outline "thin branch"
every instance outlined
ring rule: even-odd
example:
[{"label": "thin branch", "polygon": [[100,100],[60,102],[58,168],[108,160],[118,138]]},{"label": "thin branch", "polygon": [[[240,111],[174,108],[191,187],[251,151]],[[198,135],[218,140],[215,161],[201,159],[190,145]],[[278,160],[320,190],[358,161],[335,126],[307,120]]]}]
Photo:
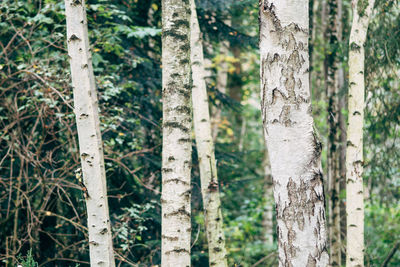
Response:
[{"label": "thin branch", "polygon": [[398,249],[399,249],[400,245],[400,241],[397,241],[393,247],[384,261],[381,266],[381,267],[385,267],[388,266],[389,261],[392,259]]},{"label": "thin branch", "polygon": [[255,267],[259,265],[271,257],[275,255],[276,255],[276,253],[272,253],[262,258],[258,261],[252,265],[251,266],[251,267]]},{"label": "thin branch", "polygon": [[44,79],[35,73],[28,71],[25,70],[23,71],[29,74],[30,74],[41,81],[41,82],[47,86],[52,90],[58,95],[60,96],[60,97],[64,102],[67,106],[73,110],[74,110],[74,107],[71,106],[59,91],[46,82]]}]

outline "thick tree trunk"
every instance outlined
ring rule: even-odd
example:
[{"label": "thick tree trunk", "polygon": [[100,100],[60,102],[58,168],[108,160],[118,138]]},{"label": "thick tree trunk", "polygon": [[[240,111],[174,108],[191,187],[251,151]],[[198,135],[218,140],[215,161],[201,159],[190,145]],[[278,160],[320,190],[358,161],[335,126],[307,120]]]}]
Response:
[{"label": "thick tree trunk", "polygon": [[190,206],[191,192],[190,184],[191,164],[191,129],[192,125],[191,112],[191,85],[190,46],[190,7],[187,0],[162,0],[162,24],[163,34],[162,38],[163,88],[163,139],[162,162],[162,256],[161,263],[163,267],[190,266],[191,226],[191,210]]},{"label": "thick tree trunk", "polygon": [[85,196],[88,219],[90,258],[91,266],[115,266],[107,196],[107,189],[102,142],[99,119],[97,94],[92,65],[90,48],[89,44],[85,6],[85,1],[67,0],[65,2],[67,26],[67,34],[68,52],[70,59],[71,71],[74,99],[75,111],[79,141],[83,178],[83,189],[88,190]]},{"label": "thick tree trunk", "polygon": [[328,21],[326,31],[326,37],[329,42],[329,46],[325,58],[325,67],[326,87],[328,102],[328,106],[327,110],[328,116],[328,126],[327,165],[327,174],[329,190],[328,206],[329,210],[329,218],[328,222],[329,228],[330,252],[330,264],[333,266],[341,266],[341,255],[340,216],[340,204],[339,200],[340,188],[340,168],[339,164],[340,154],[340,125],[339,116],[340,112],[339,105],[340,78],[339,53],[339,45],[342,39],[341,14],[341,0],[332,0],[327,2]]},{"label": "thick tree trunk", "polygon": [[346,266],[364,266],[364,218],[363,185],[362,173],[363,171],[363,133],[365,82],[364,77],[365,44],[369,22],[372,12],[374,4],[374,0],[355,0],[353,3],[353,21],[350,35],[349,50],[349,84],[348,107],[349,111],[347,135],[346,168],[346,191],[347,235],[347,249]]},{"label": "thick tree trunk", "polygon": [[268,1],[261,1],[260,10],[260,19],[261,93],[262,100],[261,104],[266,140],[269,154],[274,185],[274,194],[276,205],[279,253],[279,266],[327,266],[329,261],[327,247],[323,185],[321,169],[321,146],[314,128],[311,113],[311,102],[308,71],[309,65],[308,37],[309,33],[308,2],[303,0],[282,0]]},{"label": "thick tree trunk", "polygon": [[217,170],[214,151],[214,146],[211,131],[211,127],[207,92],[205,78],[203,49],[201,35],[196,10],[195,1],[191,0],[191,51],[192,71],[193,87],[192,96],[194,125],[197,150],[199,162],[202,196],[205,216],[205,226],[207,235],[210,266],[215,266],[228,267],[227,263],[224,233],[218,182]]}]

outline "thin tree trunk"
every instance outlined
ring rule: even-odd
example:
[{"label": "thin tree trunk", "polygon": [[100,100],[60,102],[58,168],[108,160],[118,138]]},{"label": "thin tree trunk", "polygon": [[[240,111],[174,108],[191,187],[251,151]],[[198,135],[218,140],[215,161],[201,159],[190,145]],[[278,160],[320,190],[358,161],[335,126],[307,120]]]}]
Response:
[{"label": "thin tree trunk", "polygon": [[326,35],[329,45],[325,58],[325,67],[326,87],[328,102],[328,106],[327,110],[328,116],[328,129],[327,174],[329,190],[328,206],[329,210],[329,221],[330,261],[331,266],[341,266],[341,255],[340,216],[340,204],[339,200],[340,186],[340,165],[339,167],[340,151],[339,146],[340,146],[339,95],[340,86],[339,67],[339,45],[342,37],[341,30],[341,4],[341,0],[332,0],[327,3],[328,21],[326,31]]},{"label": "thin tree trunk", "polygon": [[[227,94],[228,72],[228,68],[229,68],[227,60],[226,60],[229,54],[229,48],[230,46],[229,41],[226,40],[221,43],[219,54],[219,56],[223,59],[217,68],[217,75],[216,79],[217,83],[217,89],[220,93]],[[219,107],[215,107],[212,112],[213,116],[212,132],[213,138],[214,143],[218,135],[219,129],[219,124],[221,121],[221,115],[222,111]],[[227,25],[231,26],[231,19],[227,19],[223,22]]]},{"label": "thin tree trunk", "polygon": [[350,35],[349,64],[349,90],[348,105],[349,111],[347,135],[346,168],[346,191],[347,235],[347,249],[346,266],[364,266],[364,218],[363,185],[362,173],[363,171],[363,130],[365,83],[364,78],[365,44],[369,22],[372,12],[375,0],[355,0],[353,3],[353,21]]},{"label": "thin tree trunk", "polygon": [[217,171],[211,127],[207,92],[205,78],[203,49],[201,35],[197,15],[195,1],[191,0],[191,51],[192,71],[193,87],[192,96],[194,125],[197,150],[199,162],[202,196],[205,216],[205,226],[207,235],[210,266],[216,266],[227,267],[227,258],[225,244],[225,237],[223,229],[223,224],[219,191]]},{"label": "thin tree trunk", "polygon": [[94,77],[88,36],[86,12],[85,7],[85,0],[78,1],[74,0],[65,0],[67,27],[67,34],[68,52],[70,59],[71,71],[74,99],[75,111],[79,141],[83,178],[83,182],[88,194],[85,196],[88,219],[90,258],[91,266],[115,266],[108,206],[106,177],[105,172],[103,151],[98,110],[98,103]]},{"label": "thin tree trunk", "polygon": [[162,250],[161,263],[163,267],[190,266],[191,226],[191,209],[190,205],[191,195],[190,179],[191,181],[191,129],[192,125],[191,112],[191,75],[190,52],[190,7],[187,0],[162,0],[162,24],[163,34],[162,38],[163,88],[163,139],[162,162],[162,195],[161,199],[162,209]]},{"label": "thin tree trunk", "polygon": [[[338,229],[339,239],[338,249],[340,250],[340,256],[339,261],[341,266],[344,261],[345,257],[345,253],[342,253],[345,247],[342,241],[345,238],[343,234],[346,219],[345,212],[344,199],[340,197],[342,192],[345,188],[345,181],[346,171],[345,166],[346,144],[346,123],[345,116],[342,110],[347,109],[346,100],[346,94],[344,94],[344,67],[339,63],[336,77],[338,86],[338,93],[337,97],[338,101],[338,118],[339,138],[338,157],[339,179],[337,189],[338,187],[338,201],[337,205],[339,205],[338,212],[336,212],[335,225]],[[342,0],[337,0],[338,2],[337,20],[338,34],[338,40],[339,44],[343,42],[343,4]]]},{"label": "thin tree trunk", "polygon": [[[339,98],[339,108],[340,112],[339,116],[340,126],[341,131],[340,134],[340,157],[339,161],[340,173],[340,191],[345,190],[346,186],[346,143],[347,139],[346,130],[346,117],[342,110],[347,110],[346,94],[345,94]],[[343,242],[346,238],[346,222],[347,218],[346,213],[345,199],[340,199],[340,230],[342,243],[341,244],[341,262],[345,262],[346,255],[345,246],[345,242]],[[341,84],[340,88],[344,89],[344,71],[341,67],[339,74],[341,80]]]},{"label": "thin tree trunk", "polygon": [[274,194],[276,205],[279,254],[279,266],[327,266],[329,261],[327,249],[323,185],[321,167],[321,144],[318,139],[311,113],[311,102],[308,71],[309,65],[308,37],[309,33],[308,1],[276,0],[274,1],[262,1],[260,7],[260,32],[261,78],[261,107],[274,185]]},{"label": "thin tree trunk", "polygon": [[271,169],[267,149],[265,149],[264,154],[264,162],[263,160],[264,168],[264,196],[265,200],[263,218],[263,222],[262,222],[264,234],[263,237],[264,242],[270,247],[273,245],[273,200],[272,202],[273,194],[273,184],[272,182]]}]

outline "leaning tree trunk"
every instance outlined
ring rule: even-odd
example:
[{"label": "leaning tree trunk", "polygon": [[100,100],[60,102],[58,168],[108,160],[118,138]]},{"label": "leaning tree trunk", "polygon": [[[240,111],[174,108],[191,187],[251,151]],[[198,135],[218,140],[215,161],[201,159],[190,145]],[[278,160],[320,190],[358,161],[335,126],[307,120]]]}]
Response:
[{"label": "leaning tree trunk", "polygon": [[329,218],[328,222],[330,246],[330,262],[331,266],[341,266],[341,255],[340,210],[340,167],[339,163],[340,157],[340,123],[339,116],[340,112],[339,105],[340,77],[339,55],[340,51],[339,47],[342,35],[341,19],[341,0],[330,0],[327,4],[328,21],[325,34],[329,44],[325,58],[325,67],[326,87],[328,102],[327,114],[328,127],[327,164],[327,173],[329,196],[328,200]]},{"label": "leaning tree trunk", "polygon": [[162,251],[161,263],[163,267],[190,266],[191,228],[191,209],[190,205],[191,195],[190,181],[191,167],[191,104],[191,77],[190,54],[190,7],[187,0],[162,0],[162,24],[163,34],[162,38],[163,88],[163,139],[162,162],[162,195],[161,199],[162,209]]},{"label": "leaning tree trunk", "polygon": [[192,96],[194,125],[197,150],[199,162],[202,196],[205,216],[205,226],[207,235],[210,266],[217,266],[228,267],[227,263],[225,243],[225,237],[223,229],[223,224],[219,191],[217,171],[215,157],[213,140],[211,132],[211,127],[207,92],[205,78],[204,62],[202,41],[200,35],[201,35],[196,10],[195,1],[191,0],[191,51],[192,71],[193,87]]},{"label": "leaning tree trunk", "polygon": [[311,113],[311,101],[309,83],[309,63],[308,44],[309,26],[307,1],[279,0],[272,1],[262,0],[260,7],[260,21],[261,93],[262,100],[261,105],[266,140],[269,154],[274,185],[274,194],[276,205],[279,257],[279,266],[327,266],[329,261],[327,245],[323,185],[321,167],[321,144],[318,139]]},{"label": "leaning tree trunk", "polygon": [[115,266],[107,196],[107,189],[102,142],[98,110],[98,103],[92,64],[88,35],[85,5],[85,1],[67,0],[65,2],[66,13],[68,53],[70,58],[71,71],[74,99],[75,111],[79,141],[83,178],[82,188],[86,191],[85,196],[88,219],[90,258],[91,266]]},{"label": "leaning tree trunk", "polygon": [[349,44],[349,74],[348,117],[347,140],[346,163],[346,196],[347,230],[347,247],[346,266],[364,266],[364,218],[363,185],[362,173],[363,171],[363,133],[365,82],[364,71],[365,49],[364,50],[368,27],[374,4],[374,0],[355,0],[353,3],[353,19]]}]

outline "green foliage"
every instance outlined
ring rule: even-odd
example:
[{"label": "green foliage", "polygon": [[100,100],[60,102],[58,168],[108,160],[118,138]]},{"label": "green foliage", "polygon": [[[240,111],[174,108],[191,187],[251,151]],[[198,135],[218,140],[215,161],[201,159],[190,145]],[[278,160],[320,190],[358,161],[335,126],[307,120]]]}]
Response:
[{"label": "green foliage", "polygon": [[370,1],[367,0],[358,0],[357,3],[357,11],[360,17],[363,17],[365,14],[365,12],[368,6],[368,2]]},{"label": "green foliage", "polygon": [[20,254],[18,257],[19,264],[23,267],[38,267],[38,263],[35,261],[32,255],[32,249],[31,249],[29,250],[28,250],[26,258],[23,258]]},{"label": "green foliage", "polygon": [[[394,203],[396,205],[390,205],[390,206],[377,202],[378,198],[377,196],[372,196],[372,202],[366,204],[366,220],[368,223],[365,228],[366,252],[366,262],[371,266],[380,266],[387,256],[394,245],[398,242],[400,235],[400,230],[398,226],[400,221],[400,202],[398,201]],[[400,266],[400,257],[399,253],[396,253],[391,260],[389,266]]]}]

